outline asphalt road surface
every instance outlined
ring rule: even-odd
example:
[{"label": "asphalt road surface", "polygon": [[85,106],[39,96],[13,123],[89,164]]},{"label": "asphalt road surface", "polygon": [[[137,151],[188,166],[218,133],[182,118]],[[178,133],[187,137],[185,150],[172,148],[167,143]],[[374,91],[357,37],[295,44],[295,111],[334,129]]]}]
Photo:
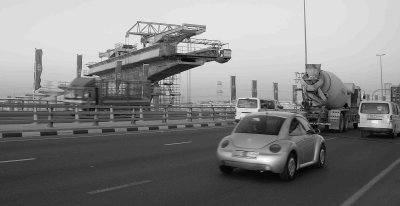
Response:
[{"label": "asphalt road surface", "polygon": [[232,126],[226,127],[198,128],[162,131],[152,131],[123,134],[88,134],[84,135],[25,138],[14,138],[0,139],[0,205],[110,205],[230,205],[344,205],[400,205],[400,150],[400,137],[393,139],[383,134],[360,139],[357,129],[340,134],[334,133],[322,134],[327,140],[327,165],[324,169],[306,168],[299,171],[294,181],[288,182],[281,181],[278,175],[267,172],[254,172],[241,170],[229,175],[224,175],[219,172],[216,162],[216,148],[220,139],[231,132]]}]

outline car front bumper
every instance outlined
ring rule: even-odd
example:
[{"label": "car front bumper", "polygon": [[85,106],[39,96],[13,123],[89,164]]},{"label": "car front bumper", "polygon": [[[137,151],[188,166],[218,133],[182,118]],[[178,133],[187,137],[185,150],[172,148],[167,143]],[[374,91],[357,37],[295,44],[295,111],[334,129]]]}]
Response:
[{"label": "car front bumper", "polygon": [[230,150],[218,149],[217,153],[218,161],[219,165],[229,166],[232,167],[250,170],[265,171],[270,171],[275,173],[279,173],[283,172],[287,159],[288,154],[284,152],[276,153],[259,153],[256,158],[252,158],[234,157],[232,154],[234,150]]}]

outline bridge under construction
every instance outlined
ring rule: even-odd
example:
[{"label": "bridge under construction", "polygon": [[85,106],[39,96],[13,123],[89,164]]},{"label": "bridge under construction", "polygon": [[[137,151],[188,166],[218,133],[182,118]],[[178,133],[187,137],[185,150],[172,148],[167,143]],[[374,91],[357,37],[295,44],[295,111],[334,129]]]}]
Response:
[{"label": "bridge under construction", "polygon": [[[149,105],[152,100],[154,105],[163,104],[175,104],[177,99],[179,99],[176,89],[180,86],[174,81],[178,79],[176,75],[184,71],[203,65],[208,62],[215,61],[219,63],[224,63],[229,61],[231,57],[231,51],[226,44],[218,40],[199,39],[191,38],[206,31],[206,25],[188,24],[184,24],[180,25],[151,22],[138,21],[125,33],[126,44],[118,43],[114,48],[98,54],[102,61],[88,65],[88,76],[96,76],[97,78],[90,83],[86,80],[83,86],[81,81],[76,81],[79,77],[72,82],[69,89],[77,94],[76,88],[95,87],[88,93],[82,90],[81,98],[89,98],[93,97],[92,102],[95,101],[99,104],[113,104],[117,105],[122,102],[131,105]],[[128,44],[130,36],[140,37],[141,48],[139,50],[137,45]],[[66,95],[66,99],[71,99],[78,95]],[[160,103],[160,97],[164,96],[164,101]],[[166,94],[170,98],[165,98]]]}]

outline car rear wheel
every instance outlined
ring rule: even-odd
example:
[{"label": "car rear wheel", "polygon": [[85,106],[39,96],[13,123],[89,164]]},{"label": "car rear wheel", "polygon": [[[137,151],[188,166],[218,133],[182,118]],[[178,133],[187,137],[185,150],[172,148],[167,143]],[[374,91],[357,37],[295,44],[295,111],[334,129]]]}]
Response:
[{"label": "car rear wheel", "polygon": [[361,137],[365,137],[368,136],[368,131],[361,130],[360,133]]},{"label": "car rear wheel", "polygon": [[320,152],[319,150],[318,163],[317,161],[316,165],[318,168],[323,168],[326,162],[326,149],[325,145],[321,145]]},{"label": "car rear wheel", "polygon": [[281,174],[280,172],[280,178],[283,180],[288,181],[293,180],[296,172],[296,158],[294,154],[292,153],[291,153],[288,158],[284,168],[284,170]]},{"label": "car rear wheel", "polygon": [[392,138],[396,138],[398,135],[398,133],[396,133],[397,129],[398,128],[394,127],[392,135]]},{"label": "car rear wheel", "polygon": [[391,138],[394,138],[398,135],[393,131],[394,132],[390,133],[389,134]]},{"label": "car rear wheel", "polygon": [[219,166],[220,171],[224,174],[231,174],[232,173],[234,168],[229,166],[228,166],[223,165]]}]

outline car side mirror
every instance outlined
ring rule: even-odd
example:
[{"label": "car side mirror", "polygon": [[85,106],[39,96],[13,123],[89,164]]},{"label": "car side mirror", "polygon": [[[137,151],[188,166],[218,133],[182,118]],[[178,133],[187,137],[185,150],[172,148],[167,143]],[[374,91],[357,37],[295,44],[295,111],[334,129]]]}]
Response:
[{"label": "car side mirror", "polygon": [[309,130],[308,129],[307,134],[320,134],[320,130],[317,128]]}]

